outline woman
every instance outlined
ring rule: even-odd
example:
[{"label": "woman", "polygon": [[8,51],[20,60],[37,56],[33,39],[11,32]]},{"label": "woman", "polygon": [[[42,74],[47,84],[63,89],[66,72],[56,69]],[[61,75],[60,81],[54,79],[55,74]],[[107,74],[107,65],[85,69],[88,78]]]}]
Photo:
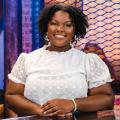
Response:
[{"label": "woman", "polygon": [[22,53],[19,57],[10,74],[8,75],[9,79],[9,83],[6,92],[6,99],[9,105],[19,116],[28,115],[35,115],[42,116],[40,115],[51,116],[55,116],[64,115],[68,113],[71,113],[77,110],[85,112],[91,112],[99,110],[108,109],[112,109],[114,97],[109,83],[111,80],[109,72],[107,67],[97,55],[91,54],[87,54],[72,47],[70,43],[75,42],[75,38],[82,37],[86,34],[86,28],[88,27],[88,23],[84,14],[78,9],[74,7],[68,5],[60,4],[52,5],[45,8],[43,10],[39,20],[39,27],[43,38],[48,41],[48,45],[44,45],[43,47],[28,54]]}]

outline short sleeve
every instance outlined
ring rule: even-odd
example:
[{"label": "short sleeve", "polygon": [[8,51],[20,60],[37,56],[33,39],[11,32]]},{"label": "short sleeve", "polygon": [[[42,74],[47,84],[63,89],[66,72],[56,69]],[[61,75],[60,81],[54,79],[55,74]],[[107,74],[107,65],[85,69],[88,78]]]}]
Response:
[{"label": "short sleeve", "polygon": [[87,77],[88,87],[90,88],[97,87],[104,84],[108,82],[111,82],[112,81],[109,70],[107,66],[99,56],[95,54],[88,53],[87,56],[86,63]]},{"label": "short sleeve", "polygon": [[27,55],[26,53],[21,53],[13,67],[13,68],[10,74],[8,74],[8,78],[14,82],[17,83],[25,84],[26,78],[25,62],[25,57],[26,59]]}]

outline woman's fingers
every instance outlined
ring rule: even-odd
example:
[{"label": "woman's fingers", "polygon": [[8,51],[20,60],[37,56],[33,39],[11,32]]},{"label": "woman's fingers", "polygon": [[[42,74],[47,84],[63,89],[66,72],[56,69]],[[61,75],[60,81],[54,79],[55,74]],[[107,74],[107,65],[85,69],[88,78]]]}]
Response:
[{"label": "woman's fingers", "polygon": [[56,106],[53,105],[48,103],[47,103],[45,104],[41,107],[43,111],[46,111]]},{"label": "woman's fingers", "polygon": [[47,115],[49,114],[50,116],[63,114],[70,113],[71,112],[73,108],[73,104],[71,100],[61,99],[55,99],[48,101],[41,106],[41,110],[42,109],[44,114]]},{"label": "woman's fingers", "polygon": [[52,116],[60,114],[64,114],[65,112],[65,110],[59,105],[54,104],[56,103],[50,103],[48,102],[42,106],[42,109],[45,116],[47,115],[48,116]]},{"label": "woman's fingers", "polygon": [[44,116],[57,116],[61,114],[61,115],[65,113],[64,112],[63,110],[58,110],[54,111],[48,111],[44,113]]},{"label": "woman's fingers", "polygon": [[53,107],[49,107],[51,108],[47,107],[44,109],[43,110],[45,114],[47,114],[55,112],[59,110],[57,106]]}]

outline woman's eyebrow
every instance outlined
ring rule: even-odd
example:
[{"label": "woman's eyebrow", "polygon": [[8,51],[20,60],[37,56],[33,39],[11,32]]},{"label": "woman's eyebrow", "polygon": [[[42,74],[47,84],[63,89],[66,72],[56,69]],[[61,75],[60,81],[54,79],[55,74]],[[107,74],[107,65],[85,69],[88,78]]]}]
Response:
[{"label": "woman's eyebrow", "polygon": [[[53,18],[52,20],[51,18],[51,21],[55,21],[57,22],[59,21]],[[72,20],[67,20],[64,22],[71,22],[72,24]]]}]

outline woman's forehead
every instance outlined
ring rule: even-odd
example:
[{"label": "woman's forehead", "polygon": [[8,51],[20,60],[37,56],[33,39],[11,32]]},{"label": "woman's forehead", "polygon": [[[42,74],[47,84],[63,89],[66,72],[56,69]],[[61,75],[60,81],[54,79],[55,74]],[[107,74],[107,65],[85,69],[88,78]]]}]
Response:
[{"label": "woman's forehead", "polygon": [[60,20],[61,19],[62,20],[71,21],[71,19],[69,13],[61,10],[57,11],[56,11],[53,16],[52,19],[58,20],[56,19]]}]

